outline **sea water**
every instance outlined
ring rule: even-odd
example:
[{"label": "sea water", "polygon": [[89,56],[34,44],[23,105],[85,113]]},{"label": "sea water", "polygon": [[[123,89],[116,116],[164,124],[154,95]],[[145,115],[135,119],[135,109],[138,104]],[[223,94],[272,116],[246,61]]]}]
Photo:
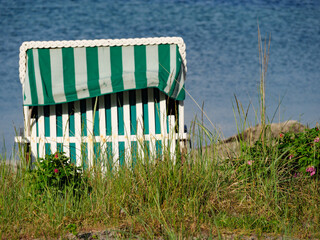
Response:
[{"label": "sea water", "polygon": [[103,0],[56,1],[36,0],[31,1],[21,0],[0,0],[0,150],[6,144],[6,152],[11,153],[15,130],[23,126],[22,101],[22,90],[19,78],[19,48],[23,41],[94,39],[175,36],[183,37],[187,47],[187,63],[188,69],[186,87],[188,92],[185,103],[185,116],[188,127],[195,117],[202,118],[199,106],[204,106],[204,110],[213,125],[204,117],[204,124],[212,130],[220,129],[226,137],[232,135],[237,131],[234,112],[236,108],[234,95],[241,102],[245,111],[250,104],[247,122],[251,125],[258,123],[259,108],[258,91],[260,77],[258,43],[258,24],[260,27],[262,38],[268,40],[271,33],[271,43],[266,82],[266,102],[269,121],[277,122],[294,119],[313,126],[320,120],[320,94],[320,1],[316,0],[305,1],[295,0],[272,1],[268,0],[223,1],[219,0],[208,1],[186,0],[153,0],[145,1],[141,0],[125,1]]}]

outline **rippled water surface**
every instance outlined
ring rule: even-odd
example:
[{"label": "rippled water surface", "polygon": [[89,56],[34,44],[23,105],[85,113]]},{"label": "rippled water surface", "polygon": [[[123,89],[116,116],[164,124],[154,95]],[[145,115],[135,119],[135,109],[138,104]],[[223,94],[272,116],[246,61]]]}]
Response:
[{"label": "rippled water surface", "polygon": [[[232,104],[235,94],[246,108],[251,100],[256,111],[258,107],[257,92],[259,77],[257,23],[258,21],[263,36],[271,35],[270,59],[266,83],[266,92],[267,109],[270,121],[276,111],[274,121],[293,119],[300,120],[306,124],[315,125],[320,119],[320,2],[316,0],[310,1],[266,1],[261,0],[243,1],[198,1],[194,0],[178,1],[144,1],[140,0],[128,1],[99,0],[95,1],[47,1],[43,0],[25,1],[0,1],[0,138],[0,150],[6,142],[7,153],[11,150],[14,134],[14,127],[20,128],[23,124],[22,105],[22,92],[18,74],[19,47],[23,41],[40,40],[62,40],[178,36],[183,37],[187,47],[188,70],[186,87],[189,93],[201,106],[204,101],[204,108],[212,122],[228,136],[236,132],[236,127]],[[187,97],[185,114],[188,126],[195,115],[200,113],[191,97]],[[254,111],[251,106],[249,121],[255,125]],[[281,100],[280,111],[276,112]]]}]

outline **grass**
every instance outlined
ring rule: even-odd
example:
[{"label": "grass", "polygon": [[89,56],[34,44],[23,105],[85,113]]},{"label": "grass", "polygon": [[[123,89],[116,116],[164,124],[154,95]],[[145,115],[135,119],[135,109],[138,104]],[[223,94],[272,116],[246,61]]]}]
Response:
[{"label": "grass", "polygon": [[[99,168],[84,171],[89,180],[79,199],[68,190],[59,195],[48,188],[40,194],[33,191],[26,167],[18,165],[17,169],[5,164],[5,158],[0,161],[0,239],[35,238],[49,238],[62,236],[70,232],[76,233],[80,231],[114,229],[117,237],[122,238],[137,236],[149,239],[159,237],[170,239],[190,237],[213,236],[219,237],[228,232],[235,232],[239,235],[244,234],[261,236],[266,233],[277,234],[281,236],[307,238],[311,237],[320,238],[320,197],[319,178],[302,177],[296,178],[290,177],[286,165],[272,164],[282,159],[275,150],[264,155],[258,164],[258,170],[254,171],[246,162],[251,157],[244,149],[241,154],[244,164],[238,159],[222,160],[213,150],[217,147],[213,141],[210,148],[202,152],[194,150],[186,156],[184,162],[178,157],[175,166],[166,153],[163,160],[145,161],[145,159],[138,159],[134,167],[124,165],[117,171],[109,171],[102,173]],[[266,165],[264,159],[269,159],[271,164]]]}]

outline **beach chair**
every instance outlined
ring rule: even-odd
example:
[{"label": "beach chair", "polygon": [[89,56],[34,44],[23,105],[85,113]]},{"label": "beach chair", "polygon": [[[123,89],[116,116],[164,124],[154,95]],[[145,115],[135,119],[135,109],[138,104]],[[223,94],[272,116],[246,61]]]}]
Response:
[{"label": "beach chair", "polygon": [[20,47],[19,73],[23,90],[24,122],[24,134],[15,138],[16,142],[23,143],[33,161],[46,155],[58,151],[64,152],[78,166],[93,166],[95,161],[100,158],[109,158],[115,166],[135,159],[138,155],[142,157],[146,154],[152,157],[161,157],[163,149],[169,149],[174,160],[177,146],[184,147],[188,136],[184,129],[184,110],[186,66],[185,45],[182,38],[172,37],[163,38],[153,38],[97,40],[25,42]]}]

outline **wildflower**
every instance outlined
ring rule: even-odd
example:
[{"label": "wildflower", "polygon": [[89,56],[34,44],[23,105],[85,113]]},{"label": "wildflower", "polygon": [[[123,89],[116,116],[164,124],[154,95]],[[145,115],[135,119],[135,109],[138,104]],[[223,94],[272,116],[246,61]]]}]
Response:
[{"label": "wildflower", "polygon": [[290,156],[289,154],[289,159],[291,160],[293,156],[292,153]]},{"label": "wildflower", "polygon": [[54,169],[54,171],[56,174],[60,171],[58,169]]},{"label": "wildflower", "polygon": [[314,142],[319,142],[319,137],[318,137],[314,139]]},{"label": "wildflower", "polygon": [[251,165],[255,162],[253,160],[249,160],[247,163],[249,165]]},{"label": "wildflower", "polygon": [[309,172],[311,177],[312,176],[316,173],[316,168],[313,166],[309,167],[306,169],[306,172]]},{"label": "wildflower", "polygon": [[300,174],[296,172],[293,177],[295,178],[299,177]]},{"label": "wildflower", "polygon": [[281,132],[279,136],[280,136],[281,139],[284,135],[282,133]]},{"label": "wildflower", "polygon": [[54,157],[57,159],[58,159],[58,153],[56,153]]}]

